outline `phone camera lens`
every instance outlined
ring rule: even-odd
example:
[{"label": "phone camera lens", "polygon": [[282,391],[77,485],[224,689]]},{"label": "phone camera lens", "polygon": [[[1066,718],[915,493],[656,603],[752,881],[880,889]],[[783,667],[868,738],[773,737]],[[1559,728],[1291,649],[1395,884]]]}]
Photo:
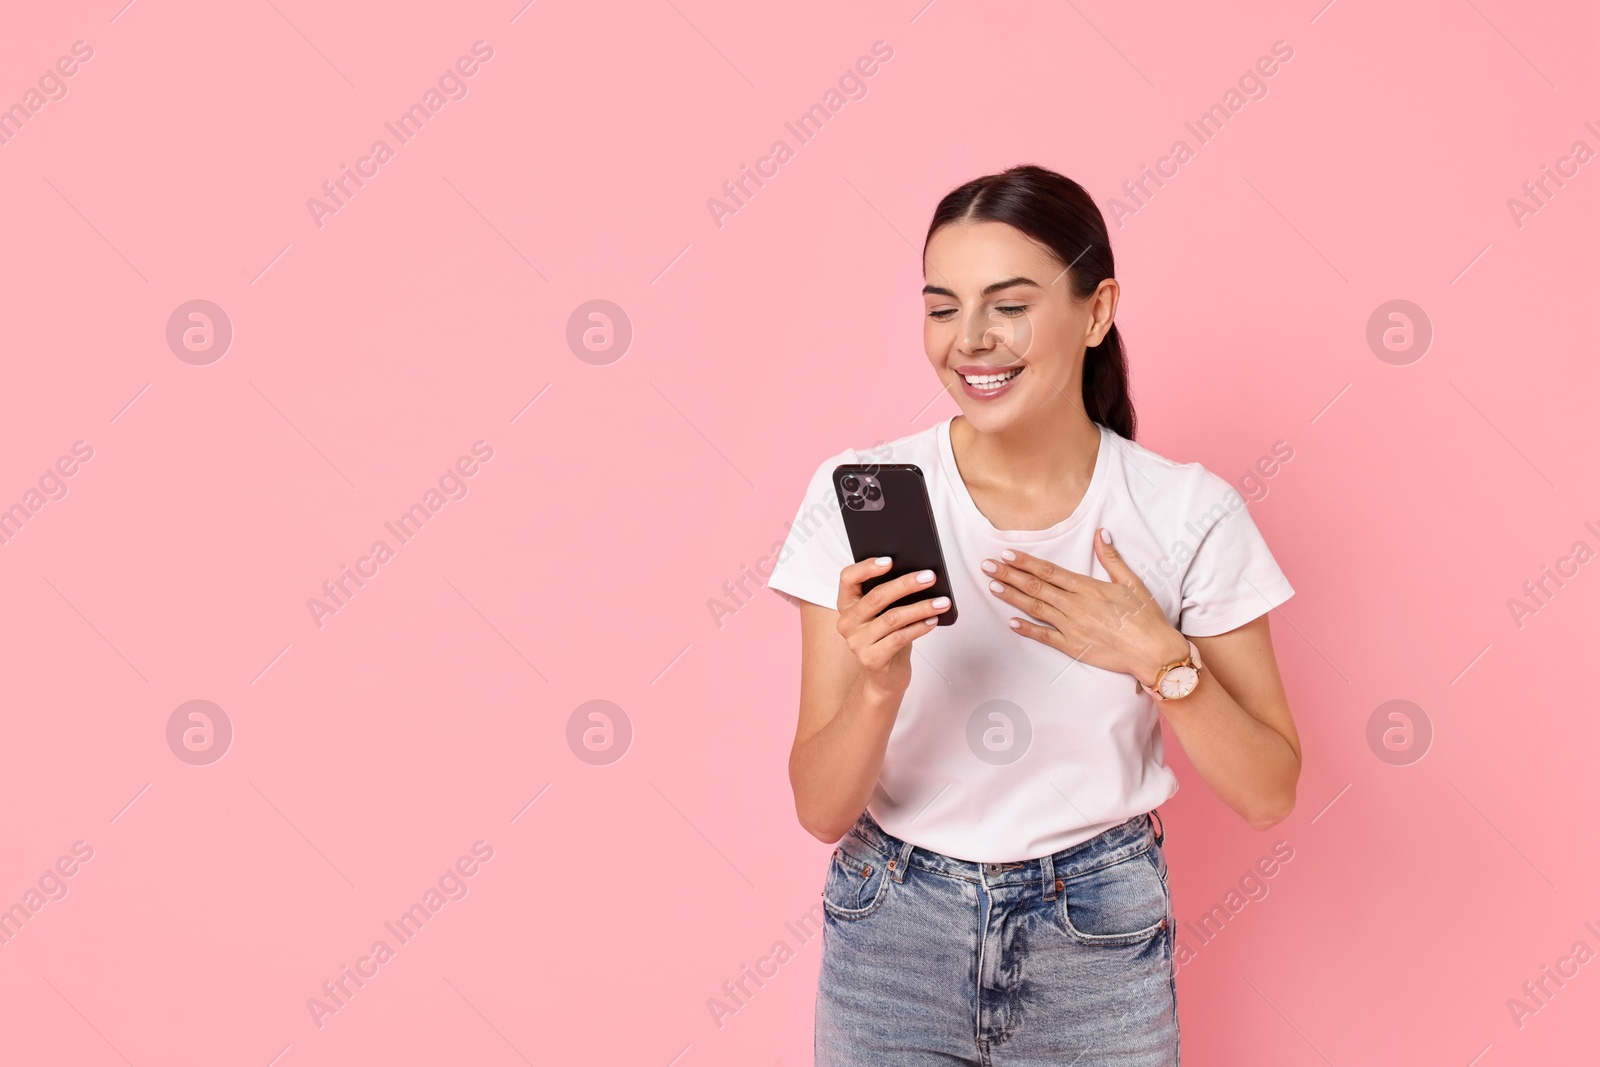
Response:
[{"label": "phone camera lens", "polygon": [[877,501],[882,494],[880,487],[874,484],[868,484],[864,490],[864,495],[867,500]]},{"label": "phone camera lens", "polygon": [[853,475],[847,475],[842,480],[841,484],[845,491],[852,494],[856,493],[860,489],[861,484],[858,478]]},{"label": "phone camera lens", "polygon": [[864,502],[862,496],[853,493],[847,496],[845,502],[847,507],[853,510],[860,510],[863,506]]}]

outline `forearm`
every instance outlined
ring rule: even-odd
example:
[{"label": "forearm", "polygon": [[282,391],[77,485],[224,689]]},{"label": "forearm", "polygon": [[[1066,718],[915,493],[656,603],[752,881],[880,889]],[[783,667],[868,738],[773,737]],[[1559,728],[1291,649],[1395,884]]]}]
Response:
[{"label": "forearm", "polygon": [[863,672],[850,687],[838,712],[820,730],[793,748],[789,770],[799,822],[818,839],[834,843],[846,833],[865,808],[875,786],[884,758],[888,739],[898,712],[901,696],[883,694],[867,685]]},{"label": "forearm", "polygon": [[1300,759],[1284,736],[1243,709],[1209,670],[1202,670],[1197,688],[1187,697],[1157,703],[1195,769],[1218,796],[1257,829],[1265,829],[1285,819],[1293,809],[1300,768]]}]

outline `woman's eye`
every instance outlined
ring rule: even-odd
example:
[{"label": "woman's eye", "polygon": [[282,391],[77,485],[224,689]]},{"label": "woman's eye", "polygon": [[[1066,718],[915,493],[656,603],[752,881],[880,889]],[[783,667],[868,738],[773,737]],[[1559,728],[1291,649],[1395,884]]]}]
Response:
[{"label": "woman's eye", "polygon": [[1027,308],[1024,304],[1023,306],[998,306],[995,310],[1010,317],[1015,317],[1026,312]]},{"label": "woman's eye", "polygon": [[939,309],[929,312],[929,317],[938,321],[945,321],[956,314],[956,309],[947,309]]}]

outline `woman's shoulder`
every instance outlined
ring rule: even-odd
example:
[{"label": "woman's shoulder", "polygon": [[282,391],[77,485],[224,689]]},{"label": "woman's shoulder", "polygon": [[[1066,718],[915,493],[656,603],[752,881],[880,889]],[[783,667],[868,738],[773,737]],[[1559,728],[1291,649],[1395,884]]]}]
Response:
[{"label": "woman's shoulder", "polygon": [[1196,461],[1182,461],[1176,460],[1107,429],[1105,432],[1111,441],[1129,491],[1137,499],[1146,500],[1158,506],[1177,506],[1181,511],[1188,502],[1198,499],[1216,499],[1232,491],[1231,483]]}]

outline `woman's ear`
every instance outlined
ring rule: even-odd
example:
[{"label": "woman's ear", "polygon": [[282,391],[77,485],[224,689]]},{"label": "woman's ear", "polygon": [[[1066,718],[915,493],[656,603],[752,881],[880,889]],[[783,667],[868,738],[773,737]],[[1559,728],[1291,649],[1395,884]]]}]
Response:
[{"label": "woman's ear", "polygon": [[1089,328],[1085,336],[1085,348],[1094,348],[1103,342],[1114,324],[1113,320],[1099,321],[1095,319],[1091,319]]},{"label": "woman's ear", "polygon": [[1102,280],[1090,300],[1091,325],[1085,340],[1086,347],[1095,347],[1103,341],[1113,327],[1116,307],[1120,293],[1120,287],[1116,281],[1110,278]]}]

